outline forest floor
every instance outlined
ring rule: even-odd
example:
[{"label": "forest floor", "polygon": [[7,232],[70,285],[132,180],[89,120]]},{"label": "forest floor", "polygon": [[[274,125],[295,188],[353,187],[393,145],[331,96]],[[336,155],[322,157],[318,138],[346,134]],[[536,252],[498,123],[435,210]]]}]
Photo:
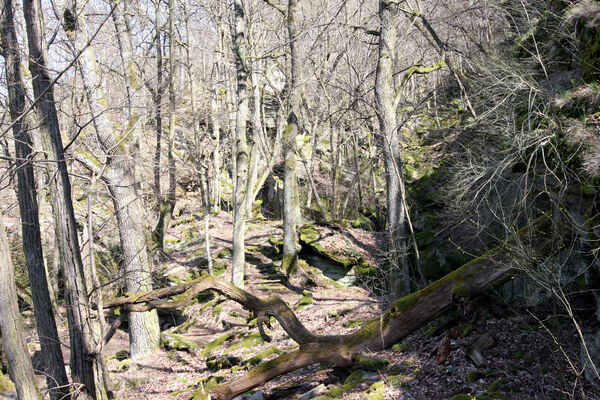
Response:
[{"label": "forest floor", "polygon": [[[575,335],[567,329],[550,332],[532,315],[512,312],[498,300],[488,300],[470,308],[470,312],[440,318],[389,349],[367,355],[385,361],[371,370],[343,371],[327,365],[315,365],[283,376],[257,388],[248,399],[385,399],[471,399],[473,395],[478,399],[556,399],[580,397],[581,377],[576,375],[564,356],[577,360],[577,355],[555,343],[565,343],[565,337],[555,339],[555,335]],[[200,298],[198,302],[186,308],[182,315],[160,314],[163,332],[178,334],[157,353],[133,360],[127,358],[128,340],[126,331],[120,329],[105,350],[117,399],[189,399],[191,393],[201,382],[229,380],[242,375],[252,366],[294,348],[294,344],[276,321],[267,332],[273,340],[269,343],[263,343],[249,313],[236,303],[211,294]],[[306,280],[286,284],[284,276],[278,272],[276,243],[281,237],[281,224],[274,221],[257,220],[249,222],[246,242],[247,250],[246,290],[258,296],[278,295],[288,303],[308,330],[321,335],[348,334],[358,329],[362,322],[377,316],[385,309],[386,302],[347,276],[327,270],[323,275],[308,266],[312,286],[301,286]],[[190,198],[179,205],[182,211],[172,224],[165,246],[166,258],[161,271],[166,283],[184,281],[205,268],[204,220],[193,206],[196,199]],[[377,261],[381,238],[371,233],[357,229],[334,227],[327,230],[320,245],[327,247],[342,246],[371,263]],[[210,236],[216,271],[229,279],[232,223],[230,215],[223,212],[210,218]],[[478,344],[482,356],[477,367],[468,355]],[[63,323],[61,333],[68,344],[68,334]],[[566,342],[578,342],[576,336],[568,336]],[[587,398],[600,398],[587,390]],[[34,340],[33,328],[29,337]]]}]

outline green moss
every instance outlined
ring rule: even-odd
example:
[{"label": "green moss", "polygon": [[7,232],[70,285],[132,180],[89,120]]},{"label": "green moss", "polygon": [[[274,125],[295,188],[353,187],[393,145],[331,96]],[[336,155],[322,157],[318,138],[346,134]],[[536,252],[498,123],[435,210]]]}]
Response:
[{"label": "green moss", "polygon": [[358,364],[361,369],[378,372],[386,368],[389,364],[388,360],[378,358],[370,357],[359,355],[355,355],[351,358],[353,362]]},{"label": "green moss", "polygon": [[312,295],[304,295],[296,305],[295,308],[296,311],[298,311],[302,309],[310,306],[313,304],[313,300]]},{"label": "green moss", "polygon": [[228,248],[224,248],[218,252],[215,258],[230,258],[232,255],[232,250]]},{"label": "green moss", "polygon": [[476,400],[476,397],[472,396],[469,394],[457,394],[453,396],[448,400]]},{"label": "green moss", "polygon": [[330,250],[325,248],[318,243],[321,238],[321,233],[311,225],[305,225],[300,228],[300,241],[306,245],[312,248],[315,252],[336,262],[347,268],[363,263],[362,269],[368,272],[368,264],[364,263],[364,261],[360,252],[352,251],[349,252],[345,251]]},{"label": "green moss", "polygon": [[213,275],[217,277],[218,277],[224,274],[226,270],[227,266],[227,264],[218,260],[213,260]]},{"label": "green moss", "polygon": [[281,262],[281,270],[287,274],[289,276],[293,275],[296,271],[298,266],[298,258],[297,254],[283,254]]},{"label": "green moss", "polygon": [[474,383],[481,379],[485,379],[486,378],[494,375],[494,373],[490,371],[469,371],[467,374],[467,382],[472,383]]},{"label": "green moss", "polygon": [[202,350],[200,352],[201,357],[206,357],[211,354],[213,350],[223,346],[226,342],[232,340],[238,335],[234,332],[230,332],[217,338],[203,346]]},{"label": "green moss", "polygon": [[345,379],[342,389],[343,388],[343,392],[347,392],[355,388],[361,383],[365,382],[366,380],[363,376],[362,372],[359,370],[357,370],[353,372]]},{"label": "green moss", "polygon": [[503,378],[496,381],[491,384],[487,388],[489,392],[496,392],[500,390],[507,390],[508,386],[506,385],[511,381],[507,378]]},{"label": "green moss", "polygon": [[259,332],[254,332],[244,336],[241,340],[235,342],[223,352],[227,354],[235,350],[240,349],[251,349],[263,343],[262,339]]},{"label": "green moss", "polygon": [[464,325],[464,326],[461,333],[462,337],[467,337],[473,330],[474,329],[472,324],[468,323]]},{"label": "green moss", "polygon": [[192,394],[191,400],[208,400],[211,398],[206,391],[216,386],[226,379],[225,377],[219,376],[214,376],[212,375],[201,379],[197,381],[195,385],[199,388]]},{"label": "green moss", "polygon": [[415,378],[411,376],[404,375],[398,374],[400,375],[396,375],[388,376],[386,379],[386,383],[389,385],[397,387],[408,387],[411,381],[413,381]]},{"label": "green moss", "polygon": [[177,327],[173,330],[173,333],[180,334],[185,333],[197,323],[197,319],[193,318],[186,321],[182,324]]},{"label": "green moss", "polygon": [[173,333],[163,333],[161,336],[161,344],[167,349],[181,351],[187,351],[191,353],[195,353],[198,349],[198,345],[185,336]]},{"label": "green moss", "polygon": [[405,352],[409,350],[409,348],[406,344],[402,343],[396,343],[390,348],[393,352],[397,353],[401,353]]},{"label": "green moss", "polygon": [[333,386],[328,389],[327,394],[330,398],[338,398],[343,396],[343,392],[344,392],[341,386]]},{"label": "green moss", "polygon": [[260,352],[244,362],[243,364],[248,366],[251,367],[255,366],[263,362],[263,360],[275,354],[280,354],[281,352],[282,351],[277,348],[274,347],[267,349]]},{"label": "green moss", "polygon": [[15,388],[13,382],[7,376],[3,375],[1,371],[0,372],[0,394],[12,392],[16,389]]},{"label": "green moss", "polygon": [[218,305],[216,305],[213,309],[212,314],[215,318],[219,316],[223,308],[224,304],[222,303]]},{"label": "green moss", "polygon": [[270,236],[268,240],[271,245],[278,249],[283,247],[283,240],[280,240],[274,237],[275,236]]},{"label": "green moss", "polygon": [[370,400],[382,400],[384,399],[385,389],[385,384],[383,380],[381,380],[372,384],[367,391],[368,396],[367,399]]},{"label": "green moss", "polygon": [[116,353],[110,356],[106,357],[107,362],[108,361],[113,360],[121,361],[125,360],[130,357],[129,351],[125,350],[121,350]]},{"label": "green moss", "polygon": [[351,319],[343,323],[343,327],[350,329],[360,326],[364,324],[364,321],[360,320],[355,320]]},{"label": "green moss", "polygon": [[240,358],[232,356],[224,356],[220,357],[211,358],[207,359],[206,364],[207,368],[212,371],[216,371],[224,369],[229,369],[237,365],[241,362]]}]

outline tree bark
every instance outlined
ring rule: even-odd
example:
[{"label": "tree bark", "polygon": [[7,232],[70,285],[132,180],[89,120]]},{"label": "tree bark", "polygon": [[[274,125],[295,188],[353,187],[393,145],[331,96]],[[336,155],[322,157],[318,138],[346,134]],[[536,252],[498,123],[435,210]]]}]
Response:
[{"label": "tree bark", "polygon": [[136,189],[140,190],[142,181],[141,168],[135,167],[141,162],[140,143],[143,133],[143,118],[141,111],[143,108],[143,102],[141,88],[141,75],[138,70],[135,60],[132,37],[125,11],[125,1],[118,1],[112,0],[111,5],[113,8],[112,16],[118,41],[123,73],[124,76],[127,102],[127,122],[125,135],[131,137],[129,149],[134,161],[134,172]]},{"label": "tree bark", "polygon": [[284,161],[283,236],[283,255],[281,267],[288,275],[293,274],[297,268],[298,256],[297,257],[298,246],[297,227],[300,222],[300,215],[297,180],[296,152],[296,139],[298,132],[298,115],[300,108],[300,94],[298,85],[300,78],[300,69],[297,38],[298,37],[296,15],[297,0],[289,0],[287,8],[287,24],[289,47],[289,55],[288,84],[290,109],[287,119],[287,124],[282,137]]},{"label": "tree bark", "polygon": [[[3,217],[0,213],[0,329],[2,333],[2,343],[9,367],[9,375],[15,386],[19,400],[34,400],[43,399],[37,388],[32,364],[25,340],[25,335],[18,306],[12,261],[7,239],[3,224]],[[6,3],[4,10],[6,14]],[[7,15],[3,15],[4,20]]]},{"label": "tree bark", "polygon": [[[152,234],[154,249],[164,250],[164,237],[170,223],[176,203],[176,168],[174,154],[174,144],[176,132],[175,125],[176,103],[176,68],[175,41],[176,43],[174,0],[169,0],[169,78],[168,82],[169,88],[169,132],[167,146],[168,189],[165,196],[160,195],[160,174],[157,178],[155,171],[155,180],[159,180],[154,192],[158,194],[159,213],[158,221]],[[160,169],[160,141],[161,139],[157,132],[157,145],[155,159]]]},{"label": "tree bark", "polygon": [[[106,157],[106,169],[103,175],[112,196],[123,253],[123,259],[125,267],[125,280],[128,291],[133,293],[151,290],[152,286],[151,270],[146,243],[146,232],[143,224],[144,218],[142,198],[137,193],[135,181],[135,163],[128,151],[128,145],[132,143],[126,135],[131,132],[115,133],[110,123],[103,83],[98,73],[99,69],[93,49],[88,46],[77,60],[85,93],[92,116],[92,123],[99,143]],[[129,321],[130,329],[130,353],[133,358],[155,351],[160,345],[160,329],[156,312],[149,313],[131,313]],[[88,37],[84,16],[83,3],[72,9],[73,15],[77,15],[76,30],[69,35],[76,51],[84,50]],[[69,26],[65,25],[68,33]]]},{"label": "tree bark", "polygon": [[255,57],[251,64],[252,67],[251,78],[253,102],[252,129],[251,145],[247,184],[246,194],[246,214],[248,218],[252,218],[255,198],[254,194],[258,176],[259,146],[259,142],[263,136],[263,132],[261,112],[260,78],[258,74],[259,62]]},{"label": "tree bark", "polygon": [[32,161],[32,140],[29,131],[28,118],[19,119],[25,111],[25,87],[21,72],[20,50],[16,34],[11,0],[4,0],[2,4],[1,39],[2,53],[5,61],[8,90],[10,115],[14,122],[13,129],[15,145],[15,167],[17,175],[17,191],[21,220],[23,247],[34,306],[36,325],[45,367],[46,379],[51,398],[56,399],[69,396],[68,382],[53,310],[42,248],[36,186]]},{"label": "tree bark", "polygon": [[236,165],[234,203],[233,259],[232,276],[232,283],[239,288],[244,288],[245,253],[246,199],[248,192],[248,150],[246,133],[248,113],[248,92],[247,83],[248,77],[245,4],[243,0],[234,0],[234,10],[235,28],[233,40],[237,74],[236,79],[237,86],[236,90],[237,94],[236,125],[235,124],[236,155],[235,159]]},{"label": "tree bark", "polygon": [[71,375],[74,382],[83,384],[85,392],[95,399],[104,399],[112,397],[108,375],[106,371],[104,357],[101,352],[95,352],[94,334],[97,330],[97,321],[91,317],[88,296],[89,291],[86,282],[86,270],[82,261],[71,195],[71,186],[66,165],[53,92],[52,81],[48,68],[42,11],[40,0],[23,0],[29,51],[29,68],[32,75],[34,94],[37,100],[36,109],[42,135],[50,137],[51,144],[50,155],[54,162],[50,163],[54,171],[57,199],[57,225],[56,230],[62,251],[67,284],[67,314],[69,322],[71,357]]},{"label": "tree bark", "polygon": [[379,5],[380,31],[378,53],[378,59],[375,82],[375,107],[379,125],[379,135],[376,140],[383,155],[386,179],[387,201],[387,221],[389,233],[389,250],[392,267],[399,266],[401,274],[392,273],[392,294],[402,293],[406,294],[410,292],[410,273],[408,265],[405,229],[405,210],[403,201],[404,183],[402,173],[402,163],[399,152],[398,133],[396,127],[396,110],[394,106],[394,98],[393,64],[395,58],[396,34],[395,21],[398,15],[398,3],[387,0],[380,0]]},{"label": "tree bark", "polygon": [[[163,70],[163,60],[161,34],[160,15],[160,1],[156,0],[155,5],[155,25],[156,33],[155,42],[157,65],[156,63],[157,73],[157,85],[155,93],[153,97],[155,104],[155,116],[156,142],[153,169],[154,184],[153,186],[154,196],[160,208],[160,201],[162,197],[161,192],[161,161],[162,129],[163,131],[162,116]],[[157,238],[153,238],[153,246],[156,247],[158,243],[162,242],[162,239]]]}]

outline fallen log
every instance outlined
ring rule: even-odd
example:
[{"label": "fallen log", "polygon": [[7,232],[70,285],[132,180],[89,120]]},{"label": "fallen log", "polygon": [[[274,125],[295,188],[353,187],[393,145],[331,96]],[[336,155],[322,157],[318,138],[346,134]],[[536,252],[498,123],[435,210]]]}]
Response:
[{"label": "fallen log", "polygon": [[[369,351],[378,351],[390,346],[413,332],[452,307],[472,299],[486,290],[500,285],[510,279],[518,268],[542,261],[541,256],[547,256],[561,247],[552,228],[552,219],[543,215],[518,231],[500,245],[428,286],[398,300],[384,313],[366,323],[361,329],[350,335],[318,336],[311,333],[296,316],[286,303],[275,295],[262,299],[218,278],[206,275],[188,283],[147,293],[127,296],[105,302],[104,308],[123,306],[126,311],[146,311],[156,308],[181,308],[201,292],[208,290],[216,291],[228,298],[235,301],[256,314],[261,337],[268,340],[263,327],[271,316],[275,317],[282,327],[299,346],[297,350],[280,356],[256,367],[240,378],[209,388],[199,388],[192,396],[193,400],[230,399],[281,375],[316,363],[325,362],[344,367],[356,365],[361,353]],[[175,295],[173,300],[164,299]]]}]

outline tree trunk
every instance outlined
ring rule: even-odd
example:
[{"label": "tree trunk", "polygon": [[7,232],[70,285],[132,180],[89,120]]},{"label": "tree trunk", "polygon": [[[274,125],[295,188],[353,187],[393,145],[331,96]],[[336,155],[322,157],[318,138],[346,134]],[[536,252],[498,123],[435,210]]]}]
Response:
[{"label": "tree trunk", "polygon": [[245,250],[246,203],[248,175],[248,151],[246,134],[248,111],[248,91],[247,84],[248,76],[246,34],[246,28],[245,5],[243,0],[234,0],[234,8],[235,28],[233,40],[237,74],[236,78],[237,88],[237,101],[235,134],[236,146],[235,144],[236,154],[235,161],[236,165],[234,203],[233,259],[232,282],[237,287],[244,288]]},{"label": "tree trunk", "polygon": [[[106,156],[107,161],[106,170],[103,176],[112,195],[123,254],[127,291],[135,293],[151,290],[152,280],[146,244],[146,232],[143,224],[144,216],[142,201],[136,190],[134,161],[127,152],[129,142],[124,135],[113,132],[108,115],[102,80],[98,74],[99,68],[92,47],[87,47],[78,59],[79,70],[88,104],[93,117],[92,122],[98,141]],[[157,313],[132,313],[129,318],[130,332],[130,352],[132,357],[138,357],[156,350],[160,344],[160,332]],[[77,23],[78,30],[72,33],[70,37],[76,50],[83,50],[88,38],[83,8],[75,7],[72,12],[78,16]]]},{"label": "tree trunk", "polygon": [[52,400],[69,396],[68,382],[53,310],[42,248],[36,186],[32,161],[32,142],[26,118],[18,120],[23,115],[25,108],[25,88],[21,72],[20,50],[16,34],[11,0],[4,0],[2,4],[2,19],[1,23],[2,51],[5,61],[8,90],[10,115],[14,122],[13,129],[15,144],[15,168],[17,175],[17,191],[21,220],[23,247],[34,306],[36,325],[45,367],[46,380]]},{"label": "tree trunk", "polygon": [[110,384],[102,353],[95,350],[94,335],[97,330],[97,321],[91,317],[86,279],[87,272],[82,262],[71,195],[71,186],[66,165],[53,92],[52,81],[48,68],[41,4],[39,0],[23,0],[29,51],[29,68],[33,78],[34,95],[38,100],[36,108],[42,134],[50,137],[51,141],[50,158],[55,161],[51,164],[54,171],[57,199],[57,225],[56,230],[62,251],[67,284],[67,311],[69,323],[71,356],[71,373],[73,382],[84,384],[84,389],[93,399],[105,399],[113,396],[109,388]]},{"label": "tree trunk", "polygon": [[[12,260],[7,238],[3,225],[3,217],[0,213],[0,329],[2,333],[2,343],[9,367],[9,375],[15,386],[19,400],[34,400],[43,399],[37,388],[32,364],[25,340],[25,335],[18,306]],[[5,24],[3,31],[3,40],[6,28]],[[6,13],[6,3],[3,11]],[[5,13],[2,18],[7,18]],[[62,365],[64,374],[64,365]]]},{"label": "tree trunk", "polygon": [[219,113],[220,107],[219,94],[219,86],[217,82],[219,79],[219,64],[215,63],[213,70],[214,74],[212,79],[213,81],[213,87],[211,90],[211,112],[212,134],[211,136],[213,144],[213,174],[212,185],[213,187],[212,212],[219,213],[221,209],[221,172],[220,135],[220,128],[221,130]]},{"label": "tree trunk", "polygon": [[254,195],[258,177],[259,146],[259,142],[263,136],[263,131],[261,113],[260,79],[258,73],[259,61],[253,58],[251,77],[253,100],[252,131],[252,135],[249,166],[248,173],[246,203],[246,214],[249,219],[253,214],[253,207],[255,199]]},{"label": "tree trunk", "polygon": [[[169,132],[167,146],[168,189],[165,196],[160,195],[160,175],[158,179],[158,194],[159,212],[157,224],[152,235],[154,248],[161,250],[164,248],[164,238],[165,234],[168,229],[173,213],[176,201],[176,169],[174,155],[174,142],[176,133],[175,124],[176,102],[176,65],[175,48],[176,36],[175,27],[174,0],[170,0],[169,3],[169,107]],[[157,133],[157,141],[156,158],[160,168],[160,139]]]},{"label": "tree trunk", "polygon": [[297,86],[300,79],[300,69],[297,38],[297,23],[295,15],[297,0],[289,0],[287,8],[287,27],[290,53],[289,57],[288,86],[290,101],[290,109],[287,120],[287,124],[282,137],[284,161],[283,237],[283,255],[281,267],[288,275],[293,274],[297,267],[297,257],[298,246],[297,227],[300,222],[300,216],[297,180],[296,153],[296,139],[298,132],[298,115],[300,108],[300,92]]},{"label": "tree trunk", "polygon": [[[394,106],[394,92],[393,65],[395,57],[396,35],[395,21],[398,13],[398,4],[387,0],[379,0],[379,13],[381,28],[380,33],[378,62],[377,67],[375,85],[375,106],[380,128],[377,142],[383,154],[386,180],[387,198],[387,221],[389,233],[389,251],[392,266],[397,272],[392,272],[392,285],[391,290],[393,294],[401,293],[406,294],[410,292],[410,274],[406,252],[407,250],[405,232],[405,212],[403,199],[404,185],[402,173],[402,163],[399,152],[398,133],[396,129],[396,110]],[[401,274],[398,274],[395,266],[400,268]]]},{"label": "tree trunk", "polygon": [[141,76],[136,66],[131,33],[127,22],[124,8],[126,2],[111,0],[111,5],[113,8],[112,16],[118,41],[127,97],[127,119],[126,129],[124,136],[131,137],[129,149],[134,161],[134,172],[136,189],[140,190],[142,179],[141,168],[136,167],[141,162],[140,145],[143,133],[143,124],[141,112],[143,108],[143,103],[141,87]]},{"label": "tree trunk", "polygon": [[[323,336],[312,334],[299,320],[287,304],[276,295],[263,299],[257,297],[218,278],[205,276],[185,284],[159,289],[153,292],[118,298],[103,305],[108,308],[128,305],[128,310],[141,311],[157,308],[164,309],[181,309],[203,291],[214,290],[257,314],[258,328],[263,340],[269,340],[262,326],[273,316],[290,337],[299,345],[298,349],[280,356],[251,370],[245,375],[205,391],[201,388],[192,395],[193,400],[222,399],[231,399],[283,374],[318,363],[332,363],[337,366],[348,367],[356,366],[361,353],[378,351],[387,348],[412,333],[449,309],[475,300],[478,295],[504,283],[519,270],[538,260],[542,262],[549,253],[560,251],[560,235],[566,232],[557,232],[548,216],[542,216],[514,233],[502,244],[466,264],[425,288],[397,300],[387,311],[367,322],[354,334]],[[177,296],[177,300],[163,301],[170,296]]]},{"label": "tree trunk", "polygon": [[[163,85],[162,81],[163,77],[163,68],[162,64],[163,60],[161,34],[160,11],[160,0],[155,1],[155,25],[156,33],[155,42],[157,65],[157,85],[154,97],[155,107],[155,116],[156,142],[154,158],[153,171],[154,182],[153,187],[154,196],[160,210],[162,197],[161,190],[161,158],[162,132],[163,128],[162,123],[162,101]],[[153,246],[156,248],[162,242],[162,238],[153,238]]]}]

